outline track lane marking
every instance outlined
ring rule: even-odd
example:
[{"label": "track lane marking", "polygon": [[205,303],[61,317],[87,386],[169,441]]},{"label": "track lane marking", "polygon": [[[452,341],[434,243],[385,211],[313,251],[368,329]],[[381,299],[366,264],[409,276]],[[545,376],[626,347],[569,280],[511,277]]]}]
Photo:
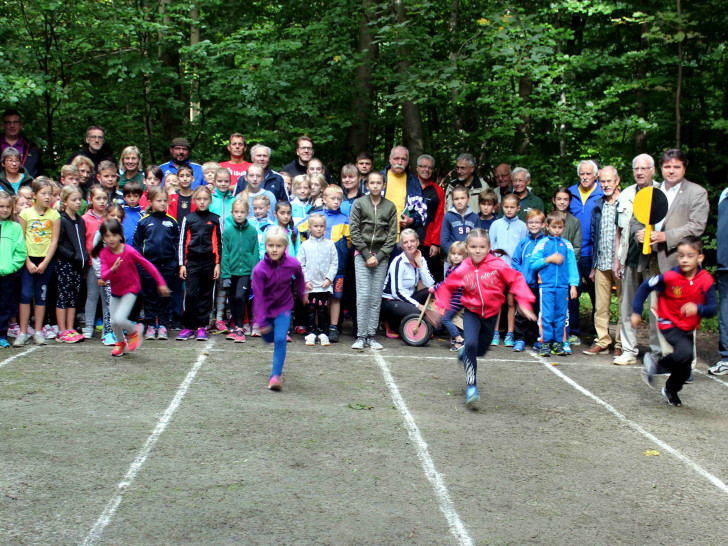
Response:
[{"label": "track lane marking", "polygon": [[36,350],[41,347],[39,345],[35,345],[22,352],[17,353],[14,355],[0,362],[0,369],[6,365],[17,359],[30,353]]},{"label": "track lane marking", "polygon": [[85,546],[95,544],[101,537],[104,530],[110,522],[123,499],[123,494],[132,484],[137,475],[142,468],[161,435],[165,430],[177,410],[181,404],[189,388],[203,364],[207,359],[214,341],[210,340],[205,346],[192,367],[179,387],[174,397],[157,423],[153,431],[129,467],[122,480],[116,486],[118,493],[112,497],[88,534],[81,544]]},{"label": "track lane marking", "polygon": [[728,494],[728,485],[717,477],[700,466],[682,453],[643,428],[643,427],[631,420],[611,405],[600,398],[559,370],[550,362],[543,358],[539,357],[539,361],[549,370],[575,389],[607,410],[621,422],[651,441],[707,480],[724,493]]},{"label": "track lane marking", "polygon": [[461,545],[469,546],[474,544],[456,510],[443,478],[436,468],[433,460],[429,452],[429,446],[425,441],[413,417],[405,404],[399,389],[392,376],[386,361],[380,352],[371,351],[380,369],[391,395],[393,401],[403,418],[410,439],[417,447],[417,455],[421,462],[425,475],[433,488],[441,511],[446,517],[450,531]]}]

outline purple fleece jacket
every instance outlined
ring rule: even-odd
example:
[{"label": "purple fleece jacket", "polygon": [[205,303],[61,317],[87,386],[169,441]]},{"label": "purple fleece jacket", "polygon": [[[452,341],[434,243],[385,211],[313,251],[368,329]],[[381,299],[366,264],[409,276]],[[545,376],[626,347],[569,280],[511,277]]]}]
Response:
[{"label": "purple fleece jacket", "polygon": [[305,281],[299,261],[286,253],[280,262],[275,262],[266,254],[263,259],[254,268],[252,274],[253,308],[254,320],[261,326],[268,324],[271,319],[286,311],[292,310],[294,304],[292,292],[290,288],[291,281],[295,282],[297,296],[300,301],[304,299],[306,292]]}]

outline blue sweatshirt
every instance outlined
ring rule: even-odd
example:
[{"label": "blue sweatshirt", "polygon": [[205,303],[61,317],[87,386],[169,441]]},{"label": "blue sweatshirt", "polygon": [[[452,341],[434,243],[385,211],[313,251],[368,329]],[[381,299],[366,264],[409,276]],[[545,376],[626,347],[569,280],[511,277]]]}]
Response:
[{"label": "blue sweatshirt", "polygon": [[[537,273],[539,284],[545,288],[566,288],[579,285],[580,279],[574,251],[570,242],[560,237],[553,237],[549,235],[538,241],[531,257],[530,264],[532,270]],[[558,252],[565,257],[561,265],[545,262],[546,258]]]},{"label": "blue sweatshirt", "polygon": [[479,216],[471,210],[469,205],[464,214],[458,213],[455,207],[451,207],[444,216],[441,231],[441,237],[440,239],[442,251],[447,255],[451,244],[456,241],[465,241],[468,233],[473,229],[479,227]]},{"label": "blue sweatshirt", "polygon": [[522,273],[527,283],[531,287],[536,287],[538,284],[537,273],[532,269],[531,262],[531,257],[535,250],[537,243],[546,237],[541,231],[536,237],[529,232],[528,236],[521,241],[516,248],[512,257],[511,265],[513,269]]},{"label": "blue sweatshirt", "polygon": [[140,220],[132,240],[132,246],[145,258],[159,267],[177,266],[177,260],[180,234],[179,225],[173,217],[163,212],[151,212]]}]

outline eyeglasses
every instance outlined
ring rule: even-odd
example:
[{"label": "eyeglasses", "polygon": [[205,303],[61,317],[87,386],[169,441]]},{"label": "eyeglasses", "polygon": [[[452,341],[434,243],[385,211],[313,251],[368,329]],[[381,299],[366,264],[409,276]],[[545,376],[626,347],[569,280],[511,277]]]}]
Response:
[{"label": "eyeglasses", "polygon": [[20,162],[20,160],[18,158],[14,157],[10,157],[6,158],[5,162],[7,162],[15,164],[19,164]]},{"label": "eyeglasses", "polygon": [[104,136],[90,135],[86,138],[93,140],[104,140],[105,138]]},{"label": "eyeglasses", "polygon": [[653,167],[634,167],[633,170],[635,172],[646,172],[651,170],[655,168]]},{"label": "eyeglasses", "polygon": [[428,165],[418,165],[417,167],[418,169],[431,170],[433,169],[433,167]]},{"label": "eyeglasses", "polygon": [[312,151],[313,149],[313,147],[306,147],[300,146],[298,149],[302,151]]},{"label": "eyeglasses", "polygon": [[495,178],[498,179],[503,179],[507,178],[511,176],[511,173],[507,173],[509,174],[499,174],[495,175]]}]

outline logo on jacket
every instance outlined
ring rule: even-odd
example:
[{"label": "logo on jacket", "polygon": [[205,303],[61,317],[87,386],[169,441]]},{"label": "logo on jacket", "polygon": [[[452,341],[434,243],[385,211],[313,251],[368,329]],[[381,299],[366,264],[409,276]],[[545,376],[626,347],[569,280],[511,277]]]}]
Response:
[{"label": "logo on jacket", "polygon": [[673,286],[672,289],[673,296],[676,298],[681,298],[683,295],[681,286]]}]

